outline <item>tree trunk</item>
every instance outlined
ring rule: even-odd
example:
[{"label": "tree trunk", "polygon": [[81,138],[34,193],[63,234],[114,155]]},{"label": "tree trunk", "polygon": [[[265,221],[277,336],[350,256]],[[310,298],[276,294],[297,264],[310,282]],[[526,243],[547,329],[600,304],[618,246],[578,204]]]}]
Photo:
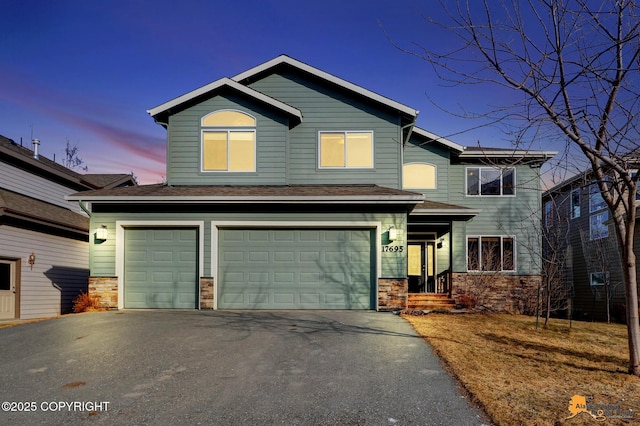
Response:
[{"label": "tree trunk", "polygon": [[629,372],[640,377],[640,324],[638,304],[637,274],[636,271],[636,257],[634,252],[624,247],[623,258],[625,281],[626,311],[626,316],[628,335],[628,340],[630,359]]}]

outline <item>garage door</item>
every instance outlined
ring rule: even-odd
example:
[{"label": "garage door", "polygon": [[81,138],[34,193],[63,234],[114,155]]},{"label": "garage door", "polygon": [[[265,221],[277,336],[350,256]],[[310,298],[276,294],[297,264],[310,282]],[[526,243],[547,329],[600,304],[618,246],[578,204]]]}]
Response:
[{"label": "garage door", "polygon": [[375,277],[375,251],[372,245],[372,230],[364,229],[221,229],[219,235],[219,281],[220,285],[218,307],[230,309],[371,309],[375,307],[372,288]]},{"label": "garage door", "polygon": [[197,231],[193,229],[170,229],[126,228],[125,235],[124,308],[195,308],[197,301]]}]

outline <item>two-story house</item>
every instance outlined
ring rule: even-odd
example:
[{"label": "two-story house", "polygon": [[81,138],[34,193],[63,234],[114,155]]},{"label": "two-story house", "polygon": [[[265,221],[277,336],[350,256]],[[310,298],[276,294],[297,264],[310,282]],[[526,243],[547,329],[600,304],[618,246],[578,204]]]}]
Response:
[{"label": "two-story house", "polygon": [[69,203],[64,196],[83,190],[124,186],[135,184],[131,175],[121,174],[80,174],[44,157],[37,152],[37,143],[33,151],[7,138],[0,136],[0,320],[49,317],[70,312],[73,300],[82,290],[86,291],[89,272],[89,218],[77,203]]},{"label": "two-story house", "polygon": [[[557,301],[560,308],[578,319],[605,321],[609,319],[621,322],[625,322],[625,298],[622,265],[616,236],[610,218],[609,210],[590,171],[586,171],[566,180],[543,193],[543,210],[546,257],[551,264],[561,263],[560,271],[553,271],[556,282],[551,282],[551,286],[564,287],[564,291],[557,292],[565,301]],[[636,230],[634,238],[637,247],[640,242],[640,231]]]},{"label": "two-story house", "polygon": [[484,303],[497,309],[518,310],[526,288],[536,288],[540,280],[540,237],[529,232],[539,228],[540,195],[539,166],[554,153],[466,148],[415,126],[419,111],[292,58],[282,55],[231,78],[222,78],[147,111],[167,132],[167,184],[87,191],[67,197],[91,211],[91,228],[107,229],[108,235],[90,246],[91,273],[89,290],[113,308],[309,309],[397,309],[407,307],[407,294],[436,293],[455,298],[465,293],[469,275],[501,277],[491,280],[491,295]]}]

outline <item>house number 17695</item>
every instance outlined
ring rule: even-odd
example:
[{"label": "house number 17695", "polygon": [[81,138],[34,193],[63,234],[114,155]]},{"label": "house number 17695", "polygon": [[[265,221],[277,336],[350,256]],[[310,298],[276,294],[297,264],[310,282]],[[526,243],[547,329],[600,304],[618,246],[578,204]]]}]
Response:
[{"label": "house number 17695", "polygon": [[404,246],[394,246],[386,245],[388,246],[383,246],[382,249],[383,252],[403,252],[404,250]]}]

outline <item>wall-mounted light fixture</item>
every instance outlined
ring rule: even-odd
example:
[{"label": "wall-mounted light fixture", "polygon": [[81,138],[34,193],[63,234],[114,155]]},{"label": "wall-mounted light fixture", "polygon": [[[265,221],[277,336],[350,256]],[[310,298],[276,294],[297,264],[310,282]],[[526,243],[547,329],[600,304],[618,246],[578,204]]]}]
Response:
[{"label": "wall-mounted light fixture", "polygon": [[393,241],[397,239],[397,229],[394,227],[396,226],[391,225],[388,230],[388,237],[389,241]]},{"label": "wall-mounted light fixture", "polygon": [[106,226],[102,225],[96,229],[95,233],[95,237],[97,240],[106,241],[108,237],[108,230]]},{"label": "wall-mounted light fixture", "polygon": [[31,270],[32,270],[35,263],[36,257],[33,251],[29,256],[28,259],[28,263],[30,266]]}]

